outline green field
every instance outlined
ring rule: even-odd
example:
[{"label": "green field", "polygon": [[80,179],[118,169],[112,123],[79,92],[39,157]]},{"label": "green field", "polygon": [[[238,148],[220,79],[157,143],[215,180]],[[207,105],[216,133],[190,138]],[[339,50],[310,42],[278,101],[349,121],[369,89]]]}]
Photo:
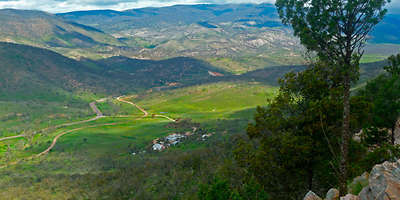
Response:
[{"label": "green field", "polygon": [[[148,116],[147,118],[139,119],[143,114],[134,106],[114,100],[109,99],[101,103],[97,103],[98,107],[107,117],[90,122],[64,127],[38,134],[30,141],[24,138],[9,140],[0,142],[1,146],[0,153],[2,163],[18,160],[40,153],[48,147],[55,136],[63,132],[77,128],[83,128],[61,137],[52,151],[44,157],[51,159],[67,153],[86,156],[88,160],[94,161],[108,155],[123,158],[129,156],[129,152],[149,149],[150,142],[156,138],[165,136],[175,131],[164,127],[170,122],[163,118]],[[266,105],[269,98],[276,95],[277,89],[257,83],[224,82],[163,91],[140,94],[128,100],[136,103],[152,114],[162,114],[177,119],[189,118],[196,122],[203,123],[206,128],[215,128],[215,120],[251,119],[255,107]],[[89,118],[93,115],[87,107],[83,115],[80,109],[69,110],[68,117],[56,120],[51,124],[61,124],[76,115],[82,115],[71,121]],[[89,127],[108,123],[117,123],[112,126]],[[37,128],[45,125],[43,121],[38,121]],[[40,115],[33,119],[44,117]],[[54,110],[58,106],[51,106]],[[10,119],[8,125],[12,126]],[[52,110],[46,110],[49,114]],[[60,158],[60,162],[66,159]],[[15,122],[16,126],[20,124]]]},{"label": "green field", "polygon": [[[128,100],[137,104],[149,112],[149,116],[143,119],[143,113],[132,105],[118,101],[113,97],[97,103],[98,108],[107,116],[98,120],[59,128],[36,134],[32,139],[22,138],[0,141],[0,166],[11,164],[4,168],[0,169],[0,186],[16,193],[2,192],[0,196],[13,199],[27,197],[46,199],[64,199],[73,198],[73,195],[78,195],[80,199],[86,199],[79,193],[85,190],[85,186],[68,183],[69,179],[76,175],[83,176],[93,176],[101,178],[94,174],[109,173],[118,173],[128,166],[137,165],[141,167],[146,166],[145,159],[156,160],[166,158],[170,155],[186,155],[182,152],[201,151],[208,149],[211,141],[226,140],[233,134],[242,132],[251,120],[256,106],[262,106],[267,104],[268,100],[276,94],[278,89],[258,83],[232,82],[216,83],[155,92],[138,94]],[[157,138],[162,138],[178,130],[167,126],[171,122],[164,118],[151,116],[154,114],[164,115],[174,118],[189,118],[207,132],[219,135],[211,138],[209,142],[200,141],[198,136],[188,139],[183,143],[169,149],[164,152],[152,152],[151,147],[151,141]],[[50,125],[61,124],[70,121],[78,121],[82,119],[87,119],[94,116],[87,104],[85,109],[64,109],[62,105],[55,104],[47,108],[46,113],[55,112],[61,115],[63,110],[68,110],[63,118],[58,118]],[[53,149],[47,154],[38,158],[31,158],[49,147],[54,138],[62,132],[78,129],[59,138]],[[37,120],[38,126],[29,127],[33,129],[42,128],[47,125],[40,118],[45,118],[44,114],[39,115],[31,114]],[[52,176],[62,176],[57,179],[52,179],[52,186],[47,188],[43,184],[43,179],[50,181]],[[3,103],[4,107],[18,111],[16,103],[13,108],[11,103]],[[7,126],[19,126],[22,122],[11,123],[12,119],[8,119]],[[43,107],[28,110],[38,114]],[[148,170],[157,169],[157,164],[147,166]],[[33,184],[27,188],[22,181]],[[8,112],[3,110],[1,116]],[[23,114],[24,107],[20,107]],[[18,178],[17,174],[24,175]],[[193,187],[198,183],[193,182]],[[66,189],[66,183],[70,189]],[[94,197],[88,193],[88,197]],[[115,123],[112,125],[101,125]],[[135,157],[132,153],[136,153]]]}]

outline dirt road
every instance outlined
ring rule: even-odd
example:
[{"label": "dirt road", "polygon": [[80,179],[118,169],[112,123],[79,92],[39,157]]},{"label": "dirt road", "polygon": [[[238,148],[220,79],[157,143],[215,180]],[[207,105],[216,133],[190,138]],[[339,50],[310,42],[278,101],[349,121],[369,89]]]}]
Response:
[{"label": "dirt road", "polygon": [[[89,105],[90,107],[96,115],[95,117],[91,118],[91,119],[74,122],[66,123],[63,124],[50,127],[41,130],[38,132],[43,132],[51,128],[56,129],[63,127],[64,127],[81,124],[88,122],[94,121],[99,119],[105,117],[96,105],[97,104],[95,103],[100,101],[95,101],[95,102],[91,102]],[[23,134],[19,134],[21,135],[12,136],[1,138],[0,137],[0,141],[2,141],[19,138],[21,137],[25,137],[25,135]]]},{"label": "dirt road", "polygon": [[[23,159],[21,160],[27,160],[31,159],[45,155],[51,151],[55,146],[57,143],[58,139],[67,134],[88,128],[92,128],[104,126],[114,126],[120,124],[118,123],[109,123],[105,124],[101,124],[81,127],[70,130],[64,131],[57,135],[53,140],[51,144],[47,149],[40,153]],[[90,119],[76,122],[67,123],[52,127],[50,128],[57,128],[75,125],[84,123],[97,120],[98,119],[105,117],[100,110],[96,107],[96,102],[93,102],[89,104],[94,113],[96,113],[95,117]],[[123,98],[130,98],[128,97],[122,97],[122,96],[117,98],[118,101],[126,103],[134,106],[142,112],[143,112],[143,117],[140,118],[142,118],[146,117],[150,114],[148,112],[136,104],[132,102],[126,100]],[[18,136],[13,136],[2,138],[0,138],[0,141],[17,138],[19,137],[23,137],[26,135],[16,135]],[[167,116],[161,115],[154,115],[152,116],[165,118],[174,122],[177,121]],[[3,166],[0,166],[0,168],[3,168],[12,165],[16,164],[20,161],[15,161]],[[43,129],[45,130],[49,129],[48,127],[47,129]]]},{"label": "dirt road", "polygon": [[124,98],[131,98],[129,97],[124,97],[122,96],[117,98],[118,101],[133,105],[134,106],[142,112],[144,113],[144,116],[142,117],[147,117],[149,115],[148,112],[136,104],[132,102],[124,100]]},{"label": "dirt road", "polygon": [[1,138],[0,137],[0,141],[5,141],[6,140],[18,138],[26,136],[24,135],[15,135],[17,136],[12,136]]},{"label": "dirt road", "polygon": [[104,126],[113,126],[118,124],[116,123],[107,123],[109,124],[104,124],[88,126],[77,128],[71,130],[65,131],[57,135],[53,140],[50,146],[44,151],[36,155],[36,157],[39,157],[44,155],[51,151],[51,149],[53,149],[56,144],[58,139],[64,135],[77,131],[88,128],[92,128]]},{"label": "dirt road", "polygon": [[[148,112],[136,104],[132,102],[125,100],[127,98],[131,98],[128,96],[129,97],[124,97],[122,96],[117,98],[118,101],[130,104],[134,106],[142,112],[144,113],[144,116],[142,117],[146,117],[150,114]],[[167,119],[173,122],[177,121],[167,116],[163,115],[152,115],[155,117],[159,117]]]}]

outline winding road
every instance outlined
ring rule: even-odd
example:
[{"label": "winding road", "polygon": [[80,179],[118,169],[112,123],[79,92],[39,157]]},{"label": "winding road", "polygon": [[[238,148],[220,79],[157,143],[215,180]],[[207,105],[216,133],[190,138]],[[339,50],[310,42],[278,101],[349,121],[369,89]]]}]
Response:
[{"label": "winding road", "polygon": [[[131,102],[124,99],[131,98],[131,96],[125,97],[122,96],[117,98],[118,101],[133,105],[134,106],[142,112],[144,113],[144,116],[142,117],[146,117],[150,114],[148,112],[136,104],[132,102]],[[175,122],[177,121],[167,116],[163,115],[152,115],[155,117],[159,117],[164,118],[169,120],[170,121]]]},{"label": "winding road", "polygon": [[[96,115],[96,116],[90,119],[86,120],[82,120],[82,121],[66,123],[50,127],[41,130],[38,132],[42,132],[52,128],[57,129],[63,127],[64,127],[81,124],[88,122],[94,121],[99,119],[105,117],[99,109],[97,108],[96,103],[97,102],[91,102],[89,105],[90,107]],[[1,138],[0,137],[0,141],[2,141],[19,138],[27,136],[25,134],[21,134],[19,135],[12,136]]]},{"label": "winding road", "polygon": [[20,138],[21,137],[25,137],[25,135],[15,135],[17,136],[12,136],[1,138],[0,137],[0,141],[3,141],[11,139]]},{"label": "winding road", "polygon": [[144,113],[144,116],[142,117],[146,117],[150,114],[148,112],[136,104],[132,102],[124,100],[124,98],[127,99],[125,98],[130,98],[129,96],[127,97],[119,96],[121,97],[117,97],[117,99],[118,101],[126,103],[134,106],[142,112]]},{"label": "winding road", "polygon": [[[121,123],[107,123],[105,124],[101,124],[81,127],[70,130],[64,131],[55,136],[51,144],[47,149],[40,153],[21,160],[31,159],[36,157],[40,157],[47,154],[48,153],[54,148],[57,143],[58,139],[67,134],[88,128],[92,128],[104,126],[114,126],[119,124]],[[46,130],[50,128],[57,128],[55,129],[62,127],[75,125],[84,123],[97,120],[101,118],[106,117],[98,108],[96,105],[96,102],[100,102],[104,99],[93,102],[92,101],[89,105],[93,111],[96,115],[95,117],[90,119],[81,121],[68,123],[59,125],[52,127],[47,128],[42,130]],[[126,103],[134,106],[142,112],[143,112],[143,116],[140,118],[144,118],[150,115],[149,114],[149,113],[138,105],[130,101],[124,100],[131,97],[125,97],[121,96],[116,98],[118,101]],[[18,138],[20,137],[24,137],[25,135],[21,134],[23,135],[9,136],[11,137],[0,138],[0,142],[1,141]],[[165,118],[173,122],[177,121],[167,116],[161,115],[154,115],[152,116]],[[20,161],[15,161],[13,162],[8,164],[0,167],[1,168],[7,167],[7,166],[16,164]]]},{"label": "winding road", "polygon": [[104,126],[110,126],[119,125],[116,123],[107,123],[109,124],[104,124],[88,126],[77,128],[71,130],[65,131],[57,135],[53,140],[50,146],[44,151],[36,155],[36,157],[39,157],[44,155],[51,151],[51,149],[53,149],[56,144],[58,139],[64,135],[68,134],[69,133],[77,131],[88,128],[92,128]]}]

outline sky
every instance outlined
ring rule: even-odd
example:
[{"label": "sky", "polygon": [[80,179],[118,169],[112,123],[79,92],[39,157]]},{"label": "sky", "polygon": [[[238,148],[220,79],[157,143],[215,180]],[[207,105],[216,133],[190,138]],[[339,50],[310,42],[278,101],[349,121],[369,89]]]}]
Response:
[{"label": "sky", "polygon": [[[74,11],[83,10],[97,10],[101,9],[124,10],[136,8],[149,7],[158,7],[175,5],[180,4],[190,4],[213,3],[217,4],[232,3],[274,3],[275,0],[0,0],[0,9],[5,8],[25,9],[32,10],[40,10],[55,13]],[[392,0],[391,6],[400,10],[400,0]]]}]

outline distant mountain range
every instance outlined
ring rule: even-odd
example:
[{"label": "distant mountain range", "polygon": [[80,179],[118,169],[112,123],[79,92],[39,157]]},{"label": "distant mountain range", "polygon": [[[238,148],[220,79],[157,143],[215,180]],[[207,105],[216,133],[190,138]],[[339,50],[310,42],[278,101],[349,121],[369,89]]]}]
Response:
[{"label": "distant mountain range", "polygon": [[[226,26],[226,24],[237,24],[245,27],[270,28],[275,28],[284,27],[280,20],[274,5],[265,3],[263,4],[229,4],[217,5],[213,4],[195,5],[178,5],[169,7],[153,8],[145,8],[122,11],[106,10],[81,11],[57,14],[67,20],[73,21],[95,27],[108,33],[115,34],[128,33],[143,28],[168,28],[172,26],[198,25],[205,28],[214,29]],[[376,43],[400,43],[400,14],[388,14],[382,23],[379,24],[371,35],[371,42]]]},{"label": "distant mountain range", "polygon": [[[195,24],[206,28],[213,29],[226,26],[226,24],[233,24],[242,25],[242,27],[273,28],[280,28],[285,26],[282,25],[274,5],[265,3],[263,4],[232,4],[216,5],[212,4],[198,5],[180,5],[168,7],[135,9],[118,12],[112,10],[82,11],[57,14],[67,20],[73,21],[95,27],[108,33],[115,34],[135,32],[135,29],[148,28],[167,28],[173,26],[182,26]],[[388,14],[380,25],[378,25],[371,35],[371,42],[376,43],[393,43],[400,44],[400,14]]]},{"label": "distant mountain range", "polygon": [[[44,49],[23,45],[0,42],[0,101],[8,100],[17,101],[35,100],[48,101],[62,101],[67,97],[72,97],[78,94],[90,94],[119,95],[134,92],[139,92],[151,89],[163,89],[181,87],[206,83],[225,81],[263,82],[269,85],[277,85],[277,80],[287,72],[304,70],[304,66],[280,66],[261,69],[239,75],[235,75],[216,68],[203,61],[192,58],[181,57],[158,61],[133,59],[119,56],[98,60],[83,59],[79,61],[65,57],[57,53]],[[365,81],[381,73],[384,62],[361,65],[361,80]]]},{"label": "distant mountain range", "polygon": [[71,22],[67,22],[61,18],[54,15],[39,11],[4,9],[6,10],[0,10],[0,36],[2,41],[11,41],[23,43],[29,43],[33,45],[40,45],[46,47],[82,48],[106,45],[124,45],[113,37],[95,28]]},{"label": "distant mountain range", "polygon": [[[304,51],[297,38],[293,36],[290,28],[281,24],[274,5],[270,4],[232,4],[218,5],[208,4],[206,5],[181,5],[158,8],[145,8],[122,11],[105,10],[83,11],[64,13],[54,15],[38,11],[12,10],[13,9],[0,10],[0,41],[18,43],[50,49],[68,57],[79,59],[83,57],[94,59],[101,59],[117,56],[144,59],[165,59],[177,57],[192,57],[204,60],[226,71],[237,74],[268,67],[287,65],[296,65],[304,63],[303,55]],[[400,14],[388,14],[384,21],[379,24],[371,35],[370,43],[367,47],[368,61],[380,60],[391,54],[398,53],[400,49]]]}]

